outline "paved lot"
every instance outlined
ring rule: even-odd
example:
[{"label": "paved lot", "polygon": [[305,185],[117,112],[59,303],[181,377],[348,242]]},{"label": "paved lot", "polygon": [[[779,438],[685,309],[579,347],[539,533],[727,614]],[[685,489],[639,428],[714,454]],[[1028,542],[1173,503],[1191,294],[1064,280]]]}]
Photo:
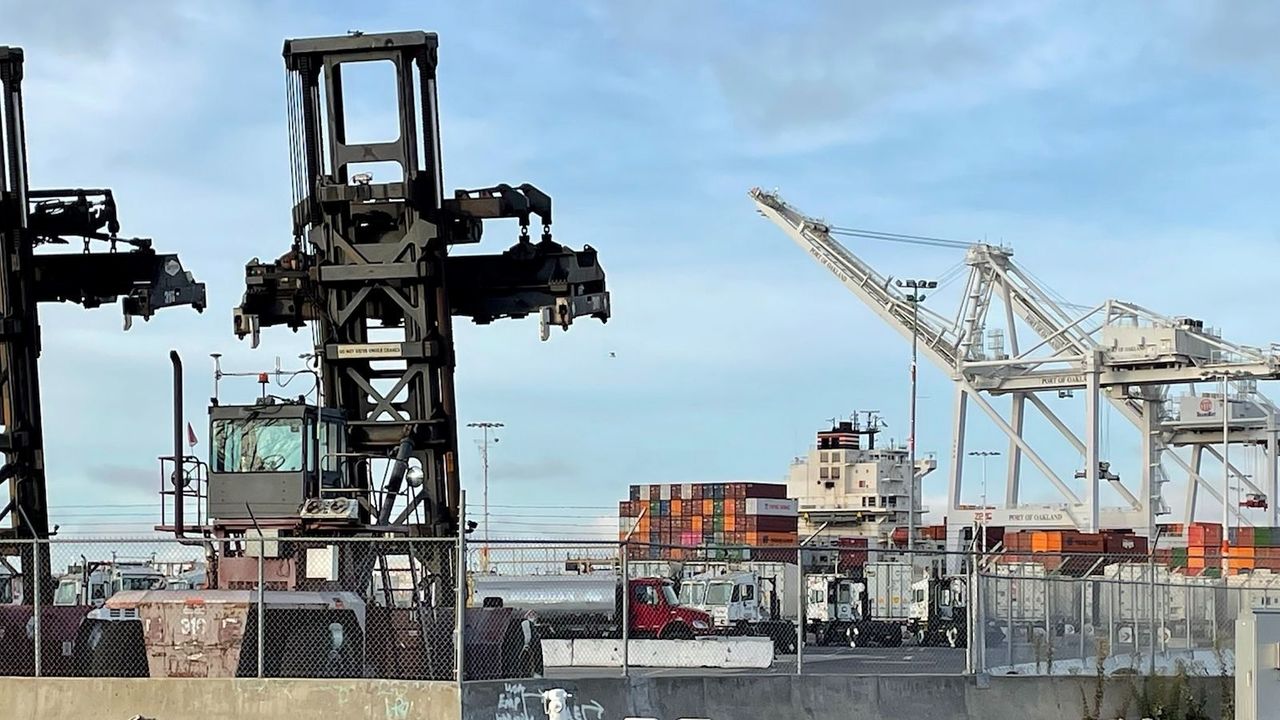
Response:
[{"label": "paved lot", "polygon": [[[805,649],[803,673],[808,674],[849,675],[963,675],[965,668],[965,649],[927,647],[864,648],[814,647]],[[777,657],[772,667],[767,669],[663,668],[631,668],[630,675],[640,677],[692,675],[761,674],[793,674],[797,671],[795,655]],[[562,668],[548,667],[545,675],[550,678],[617,677],[622,672],[617,668]]]}]

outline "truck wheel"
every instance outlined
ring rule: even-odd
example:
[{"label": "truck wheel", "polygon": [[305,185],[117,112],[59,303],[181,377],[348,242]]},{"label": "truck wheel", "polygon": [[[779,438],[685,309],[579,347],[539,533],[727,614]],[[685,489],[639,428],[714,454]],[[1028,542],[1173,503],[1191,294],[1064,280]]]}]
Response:
[{"label": "truck wheel", "polygon": [[673,640],[689,640],[694,639],[694,634],[688,626],[682,623],[673,623],[664,627],[658,639]]},{"label": "truck wheel", "polygon": [[902,640],[901,631],[895,627],[892,631],[888,632],[884,637],[882,641],[883,646],[888,647],[897,647],[901,645]]},{"label": "truck wheel", "polygon": [[860,634],[861,635],[860,629],[856,626],[851,626],[847,632],[847,639],[850,648],[858,648],[861,640]]},{"label": "truck wheel", "polygon": [[963,638],[958,627],[951,625],[944,630],[946,641],[949,647],[954,648],[961,647]]}]

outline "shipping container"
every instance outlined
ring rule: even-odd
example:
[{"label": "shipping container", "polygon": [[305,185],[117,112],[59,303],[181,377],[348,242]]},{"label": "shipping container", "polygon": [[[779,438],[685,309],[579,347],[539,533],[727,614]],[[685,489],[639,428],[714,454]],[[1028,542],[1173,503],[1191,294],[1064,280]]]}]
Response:
[{"label": "shipping container", "polygon": [[864,567],[869,617],[874,620],[906,620],[909,616],[912,599],[912,587],[915,571],[911,565],[896,563],[870,563]]},{"label": "shipping container", "polygon": [[744,505],[745,515],[752,516],[769,516],[794,517],[798,515],[798,499],[774,499],[750,498],[745,500]]},{"label": "shipping container", "polygon": [[1031,623],[1043,623],[1046,615],[1046,568],[1037,562],[1008,562],[993,566],[994,577],[989,581],[994,587],[994,592],[987,591],[988,598],[994,594],[994,601],[988,604],[989,617],[996,622]]},{"label": "shipping container", "polygon": [[787,488],[785,484],[771,483],[744,483],[744,497],[748,499],[755,498],[785,499],[787,496]]},{"label": "shipping container", "polygon": [[635,485],[631,485],[629,489],[629,499],[632,501],[637,501],[641,499],[640,490],[641,486]]}]

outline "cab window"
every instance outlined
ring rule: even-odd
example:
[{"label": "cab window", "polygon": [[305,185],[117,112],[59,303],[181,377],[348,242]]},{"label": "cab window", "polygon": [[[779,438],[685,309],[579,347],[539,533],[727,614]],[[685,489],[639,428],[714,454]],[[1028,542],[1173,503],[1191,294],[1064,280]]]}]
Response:
[{"label": "cab window", "polygon": [[211,464],[213,472],[243,473],[252,472],[297,472],[303,470],[303,422],[298,418],[259,417],[237,420],[220,420],[213,423],[213,436]]},{"label": "cab window", "polygon": [[78,603],[76,581],[71,580],[60,582],[55,592],[54,605],[75,605]]},{"label": "cab window", "polygon": [[633,594],[634,602],[643,605],[654,605],[658,604],[658,597],[655,588],[650,585],[637,585],[634,589]]}]

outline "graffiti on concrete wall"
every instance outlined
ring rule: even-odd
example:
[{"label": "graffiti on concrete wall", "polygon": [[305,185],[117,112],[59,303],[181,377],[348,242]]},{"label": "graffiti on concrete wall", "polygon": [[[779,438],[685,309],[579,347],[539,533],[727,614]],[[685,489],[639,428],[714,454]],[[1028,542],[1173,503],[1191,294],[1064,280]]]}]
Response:
[{"label": "graffiti on concrete wall", "polygon": [[[544,693],[527,687],[520,683],[505,683],[498,696],[496,704],[495,720],[548,720],[549,716],[544,706]],[[568,693],[563,693],[563,697],[573,702],[561,702],[551,709],[554,714],[553,720],[604,720],[605,710],[598,701],[579,699]]]}]

